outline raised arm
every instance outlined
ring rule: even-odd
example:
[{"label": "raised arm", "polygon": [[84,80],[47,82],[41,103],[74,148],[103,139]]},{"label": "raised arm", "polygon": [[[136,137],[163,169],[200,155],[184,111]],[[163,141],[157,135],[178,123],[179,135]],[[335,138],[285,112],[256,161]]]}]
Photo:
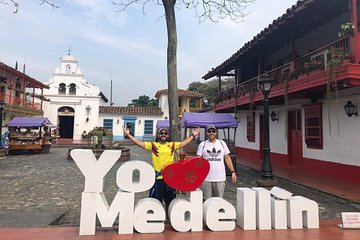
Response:
[{"label": "raised arm", "polygon": [[125,134],[132,142],[140,147],[145,149],[145,143],[137,139],[131,135],[128,129],[127,130],[124,126],[122,127]]},{"label": "raised arm", "polygon": [[200,129],[198,126],[197,128],[192,130],[192,135],[191,135],[183,141],[181,142],[180,147],[181,149],[181,147],[185,147],[187,145],[193,140],[197,137],[196,136],[200,133]]}]

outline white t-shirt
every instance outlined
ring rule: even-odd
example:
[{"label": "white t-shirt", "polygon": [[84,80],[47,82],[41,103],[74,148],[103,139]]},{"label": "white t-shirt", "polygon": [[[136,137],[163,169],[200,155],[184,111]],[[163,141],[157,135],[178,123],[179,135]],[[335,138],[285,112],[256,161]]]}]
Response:
[{"label": "white t-shirt", "polygon": [[220,140],[216,139],[215,143],[212,143],[207,140],[200,143],[197,150],[197,155],[202,157],[208,160],[210,165],[210,169],[208,174],[205,180],[207,181],[216,182],[225,181],[226,179],[226,174],[224,160],[224,156],[230,154],[230,152],[225,142],[224,142]]}]

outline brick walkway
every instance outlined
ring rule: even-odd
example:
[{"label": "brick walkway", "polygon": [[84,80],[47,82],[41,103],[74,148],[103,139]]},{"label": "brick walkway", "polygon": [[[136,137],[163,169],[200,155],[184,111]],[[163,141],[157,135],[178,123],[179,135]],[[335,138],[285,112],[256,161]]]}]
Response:
[{"label": "brick walkway", "polygon": [[170,225],[167,225],[165,230],[163,233],[153,234],[141,234],[135,233],[131,235],[117,235],[116,230],[98,231],[95,236],[78,236],[78,227],[54,228],[44,228],[0,229],[0,239],[3,240],[77,240],[85,239],[100,240],[179,240],[187,239],[196,240],[217,240],[221,239],[232,240],[289,240],[293,239],[300,240],[359,240],[359,230],[344,230],[336,227],[337,221],[320,221],[320,229],[284,230],[270,230],[244,231],[237,226],[234,231],[224,232],[212,232],[208,230],[205,230],[201,232],[192,232],[180,233],[173,230]]}]

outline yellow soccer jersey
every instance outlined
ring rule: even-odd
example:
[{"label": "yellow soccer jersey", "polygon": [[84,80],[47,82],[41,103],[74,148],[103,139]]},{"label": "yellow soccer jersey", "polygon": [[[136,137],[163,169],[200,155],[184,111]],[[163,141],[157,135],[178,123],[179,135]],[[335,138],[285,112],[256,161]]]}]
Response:
[{"label": "yellow soccer jersey", "polygon": [[[145,142],[145,149],[151,151],[152,153],[152,164],[157,174],[161,173],[162,168],[166,165],[173,162],[174,160],[175,150],[179,149],[181,143],[179,142],[168,142],[164,143],[154,142]],[[159,179],[163,179],[162,175],[161,175],[156,178]]]}]

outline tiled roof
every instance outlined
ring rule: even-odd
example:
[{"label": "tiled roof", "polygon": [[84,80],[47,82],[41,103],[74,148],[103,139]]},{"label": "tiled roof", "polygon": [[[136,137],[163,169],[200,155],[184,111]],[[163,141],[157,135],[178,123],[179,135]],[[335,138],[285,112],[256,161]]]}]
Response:
[{"label": "tiled roof", "polygon": [[[323,6],[327,5],[329,0],[300,0],[290,8],[287,9],[286,13],[276,19],[264,29],[259,33],[251,40],[246,43],[235,53],[232,56],[216,67],[211,69],[208,73],[201,77],[206,80],[215,76],[219,76],[224,75],[229,71],[233,70],[240,58],[241,58],[255,48],[260,46],[271,36],[278,33],[279,30],[286,25],[290,27],[295,27],[293,24],[299,20],[296,18],[301,18],[301,12],[310,11],[314,8],[318,9],[319,5],[323,4]],[[332,0],[332,2],[341,2],[344,0]]]},{"label": "tiled roof", "polygon": [[[204,94],[196,92],[187,90],[178,89],[178,96],[181,97],[185,97],[198,98],[202,98]],[[168,94],[168,89],[162,89],[164,90],[159,90],[155,95],[156,99],[157,98],[161,97],[159,96],[163,94]]]},{"label": "tiled roof", "polygon": [[29,83],[31,87],[38,88],[44,88],[49,89],[49,86],[48,86],[33,78],[7,65],[1,62],[0,63],[0,70],[5,72],[5,71],[20,78]]},{"label": "tiled roof", "polygon": [[99,113],[109,114],[120,115],[162,115],[163,113],[159,107],[116,107],[104,106],[100,106],[99,109]]}]

